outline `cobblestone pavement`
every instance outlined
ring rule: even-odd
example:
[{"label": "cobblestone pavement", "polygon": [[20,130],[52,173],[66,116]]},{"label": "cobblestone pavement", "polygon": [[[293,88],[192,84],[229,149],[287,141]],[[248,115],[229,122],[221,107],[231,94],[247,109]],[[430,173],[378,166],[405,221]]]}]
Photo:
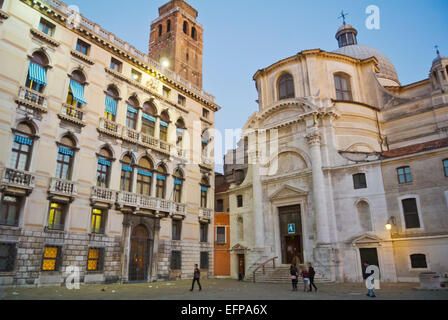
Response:
[{"label": "cobblestone pavement", "polygon": [[[319,292],[306,293],[302,291],[292,292],[289,284],[272,284],[241,282],[229,279],[206,279],[202,281],[203,291],[198,291],[197,286],[194,292],[190,292],[191,281],[187,280],[172,282],[142,283],[121,285],[116,284],[110,285],[81,285],[80,290],[69,290],[65,287],[18,288],[12,289],[0,289],[4,294],[3,299],[8,300],[35,299],[88,300],[116,299],[129,300],[280,300],[375,300],[366,296],[366,288],[361,284],[318,284]],[[381,290],[377,290],[377,299],[418,300],[448,300],[448,291],[424,291],[414,289],[419,285],[415,283],[401,283],[397,284],[381,283]]]}]

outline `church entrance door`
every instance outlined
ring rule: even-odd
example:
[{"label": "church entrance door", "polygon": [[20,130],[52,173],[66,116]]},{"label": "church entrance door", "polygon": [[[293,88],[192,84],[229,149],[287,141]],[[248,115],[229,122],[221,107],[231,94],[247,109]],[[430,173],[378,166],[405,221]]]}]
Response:
[{"label": "church entrance door", "polygon": [[282,256],[282,264],[291,264],[295,257],[299,259],[302,264],[303,262],[302,232],[301,217],[301,209],[300,205],[293,205],[295,206],[281,207],[279,209],[279,220],[281,240]]}]

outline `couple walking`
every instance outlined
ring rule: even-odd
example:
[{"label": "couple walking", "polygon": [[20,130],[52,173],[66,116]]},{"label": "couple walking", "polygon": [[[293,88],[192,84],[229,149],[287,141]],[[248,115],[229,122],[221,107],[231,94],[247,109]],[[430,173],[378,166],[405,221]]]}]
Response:
[{"label": "couple walking", "polygon": [[[304,292],[310,292],[312,291],[312,287],[314,287],[316,292],[317,292],[317,288],[314,283],[315,272],[313,267],[311,263],[308,263],[308,271],[304,265],[301,269],[300,277],[301,276],[302,276],[304,283]],[[293,291],[297,291],[297,287],[298,279],[299,276],[297,268],[295,264],[291,264],[290,271],[292,283]]]}]

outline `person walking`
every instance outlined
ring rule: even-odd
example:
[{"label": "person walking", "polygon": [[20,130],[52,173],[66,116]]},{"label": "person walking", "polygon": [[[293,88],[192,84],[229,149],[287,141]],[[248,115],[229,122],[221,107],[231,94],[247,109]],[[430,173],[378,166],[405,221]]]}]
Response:
[{"label": "person walking", "polygon": [[191,291],[193,291],[195,282],[197,281],[199,287],[199,291],[201,291],[202,290],[200,282],[200,269],[198,268],[198,264],[195,264],[194,274],[193,278],[192,287],[190,290]]},{"label": "person walking", "polygon": [[368,262],[365,261],[363,264],[364,268],[363,275],[363,277],[366,281],[366,285],[370,284],[371,288],[367,287],[368,288],[368,292],[366,295],[373,298],[376,297],[374,287],[374,279],[373,274],[374,276],[374,272],[373,269],[371,273],[367,273],[367,269],[369,266]]},{"label": "person walking", "polygon": [[312,292],[312,287],[314,287],[316,292],[318,290],[314,283],[315,272],[314,268],[313,268],[311,263],[308,263],[308,269],[309,283],[310,281],[309,288],[310,292]]},{"label": "person walking", "polygon": [[292,284],[292,291],[297,291],[297,287],[298,279],[297,269],[295,265],[293,264],[291,264],[290,268],[290,272]]},{"label": "person walking", "polygon": [[305,267],[305,266],[302,267],[301,276],[303,277],[304,285],[304,292],[309,292],[309,285],[310,281],[309,279],[309,275]]}]

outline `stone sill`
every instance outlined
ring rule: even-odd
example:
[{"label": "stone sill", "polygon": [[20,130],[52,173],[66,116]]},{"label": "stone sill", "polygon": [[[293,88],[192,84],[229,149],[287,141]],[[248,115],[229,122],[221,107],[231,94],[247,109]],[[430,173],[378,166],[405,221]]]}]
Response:
[{"label": "stone sill", "polygon": [[80,52],[75,50],[71,50],[71,55],[91,65],[93,65],[96,63],[93,60],[86,55]]},{"label": "stone sill", "polygon": [[53,46],[57,47],[61,44],[60,43],[51,37],[44,33],[34,28],[31,28],[30,31],[32,34],[34,36],[42,40],[43,40]]}]

